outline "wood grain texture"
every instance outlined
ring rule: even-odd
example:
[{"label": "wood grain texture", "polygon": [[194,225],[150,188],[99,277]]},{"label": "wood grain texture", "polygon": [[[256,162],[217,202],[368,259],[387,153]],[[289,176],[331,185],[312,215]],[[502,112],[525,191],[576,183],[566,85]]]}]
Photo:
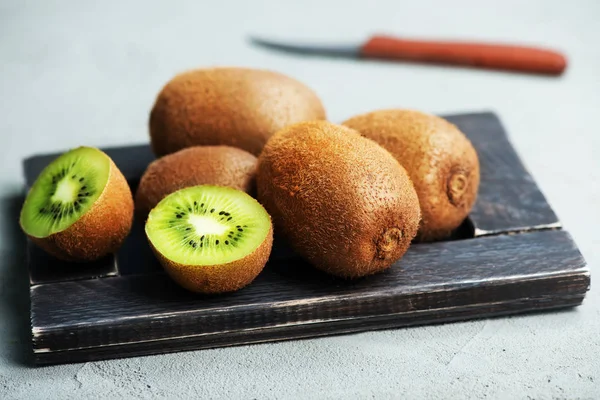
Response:
[{"label": "wood grain texture", "polygon": [[205,337],[196,335],[179,337],[174,340],[164,340],[130,343],[122,345],[112,344],[99,347],[81,348],[64,351],[42,351],[34,353],[35,361],[39,365],[71,363],[157,354],[254,344],[288,340],[294,340],[389,329],[393,329],[430,324],[438,324],[482,318],[498,317],[527,312],[545,311],[573,306],[581,301],[579,296],[554,297],[550,306],[547,295],[539,298],[529,298],[513,301],[492,303],[473,306],[450,308],[442,310],[425,311],[418,313],[385,315],[369,318],[360,318],[328,322],[316,321],[302,325],[295,325],[293,331],[284,326],[235,331]]},{"label": "wood grain texture", "polygon": [[[253,284],[234,294],[222,296],[199,296],[185,291],[174,284],[161,273],[37,285],[32,288],[32,318],[34,351],[37,362],[58,362],[66,352],[72,353],[64,360],[75,361],[127,355],[179,350],[190,347],[201,348],[351,332],[416,324],[443,322],[456,319],[474,318],[576,305],[582,301],[590,282],[589,270],[569,235],[562,231],[544,231],[514,235],[505,235],[450,242],[414,245],[402,260],[385,273],[354,281],[335,279],[307,266],[302,260],[294,258],[271,263]],[[123,347],[119,353],[92,350],[106,346]]]}]

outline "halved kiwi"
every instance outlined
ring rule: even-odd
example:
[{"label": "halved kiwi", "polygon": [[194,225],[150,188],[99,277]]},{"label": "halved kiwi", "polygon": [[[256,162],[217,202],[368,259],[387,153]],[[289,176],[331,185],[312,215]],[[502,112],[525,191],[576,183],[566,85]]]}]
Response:
[{"label": "halved kiwi", "polygon": [[249,284],[263,269],[269,257],[272,247],[273,231],[270,216],[258,202],[243,191],[227,187],[210,185],[200,185],[179,190],[163,198],[149,214],[145,227],[146,234],[152,248],[167,273],[181,286],[191,291],[205,293],[218,293],[235,291]]},{"label": "halved kiwi", "polygon": [[89,147],[79,147],[63,154],[48,165],[40,174],[34,183],[26,198],[20,214],[20,225],[31,240],[49,253],[61,259],[69,261],[92,261],[118,249],[130,230],[133,219],[133,198],[129,187],[124,177],[108,155],[98,149]]}]

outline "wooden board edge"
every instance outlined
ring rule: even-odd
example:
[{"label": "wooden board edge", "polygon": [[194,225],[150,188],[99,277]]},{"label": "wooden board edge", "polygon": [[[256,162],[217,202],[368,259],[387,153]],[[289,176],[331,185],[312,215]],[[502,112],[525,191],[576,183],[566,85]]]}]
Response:
[{"label": "wooden board edge", "polygon": [[[52,351],[48,349],[35,349],[33,353],[34,363],[39,366],[94,361],[118,358],[122,358],[229,347],[324,337],[390,329],[396,329],[433,324],[427,318],[438,309],[430,312],[423,312],[416,318],[412,316],[399,318],[397,314],[383,315],[376,318],[369,318],[300,325],[294,326],[293,330],[283,327],[257,329],[250,335],[246,332],[236,332],[224,334],[214,334],[212,338],[201,337],[175,338],[157,341],[152,341],[68,350]],[[467,308],[449,309],[435,319],[436,324],[486,319],[519,314],[526,314],[577,307],[583,303],[585,293],[559,297],[549,306],[547,297],[525,298],[517,302],[480,304]],[[331,328],[332,323],[336,325],[335,329],[326,330],[322,328]],[[468,316],[476,310],[478,316]],[[240,341],[241,333],[245,337]]]},{"label": "wooden board edge", "polygon": [[[252,335],[252,331],[276,332],[280,329],[286,330],[292,334],[297,331],[302,331],[304,326],[317,324],[332,335],[338,334],[337,325],[354,324],[362,326],[369,326],[369,330],[378,329],[377,321],[386,317],[393,317],[403,321],[398,327],[411,325],[411,320],[432,324],[441,322],[441,315],[451,310],[463,319],[472,319],[497,315],[494,311],[482,316],[485,309],[492,306],[498,307],[497,312],[509,311],[514,313],[580,305],[590,287],[591,276],[588,266],[568,273],[533,278],[526,282],[518,282],[521,286],[544,281],[547,292],[539,292],[534,296],[524,296],[464,305],[443,306],[438,308],[406,310],[390,313],[381,313],[356,317],[340,316],[336,318],[322,319],[317,318],[309,321],[302,320],[284,324],[232,330],[225,330],[198,334],[193,332],[181,333],[171,336],[130,342],[100,343],[88,347],[98,349],[123,347],[123,348],[143,346],[143,343],[157,343],[157,352],[162,352],[161,344],[195,337],[199,345],[222,336],[234,338],[238,335]],[[86,350],[82,348],[59,348],[60,339],[76,335],[77,327],[73,327],[69,331],[54,330],[32,330],[33,351],[35,356],[51,353],[65,353]],[[508,281],[503,284],[493,283],[496,287],[513,287],[518,294],[520,289]],[[110,332],[110,327],[95,326],[96,334]],[[400,302],[405,301],[400,294],[394,297]],[[470,310],[479,310],[477,315],[469,315]],[[560,293],[555,289],[552,285],[561,288]],[[424,316],[429,316],[429,320],[424,321]],[[490,290],[490,285],[482,289]],[[469,289],[462,289],[455,292],[465,291]],[[523,305],[521,310],[517,305]]]}]

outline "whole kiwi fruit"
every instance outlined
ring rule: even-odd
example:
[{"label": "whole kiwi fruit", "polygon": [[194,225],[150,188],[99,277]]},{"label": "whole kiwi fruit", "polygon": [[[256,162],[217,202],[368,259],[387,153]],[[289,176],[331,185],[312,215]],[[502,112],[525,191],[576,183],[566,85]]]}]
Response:
[{"label": "whole kiwi fruit", "polygon": [[165,156],[154,161],[148,166],[141,179],[135,194],[135,207],[141,216],[145,216],[161,200],[169,194],[186,187],[207,184],[232,187],[249,193],[254,190],[257,157],[241,149],[228,146],[193,146]]},{"label": "whole kiwi fruit", "polygon": [[187,71],[176,76],[166,84],[158,95],[150,115],[149,127],[152,149],[158,157],[195,145],[227,145],[241,148],[255,155],[259,154],[269,137],[284,126],[301,121],[325,119],[325,111],[320,100],[312,90],[296,80],[282,74],[266,70],[226,67],[219,67]]},{"label": "whole kiwi fruit", "polygon": [[210,185],[201,185],[184,188],[170,194],[160,201],[156,207],[151,210],[145,225],[145,231],[152,249],[165,270],[173,280],[183,287],[191,291],[203,293],[221,293],[239,290],[253,281],[262,270],[269,258],[271,252],[273,237],[271,218],[261,204],[246,193],[234,188]]},{"label": "whole kiwi fruit", "polygon": [[405,253],[418,229],[420,212],[417,195],[407,173],[391,154],[373,141],[362,137],[355,130],[323,121],[313,121],[296,124],[283,128],[268,141],[259,158],[257,176],[257,197],[272,216],[276,230],[282,233],[294,250],[316,267],[333,275],[346,278],[356,278],[386,270]]},{"label": "whole kiwi fruit", "polygon": [[79,147],[63,154],[54,160],[40,173],[27,195],[20,214],[20,225],[25,234],[36,244],[50,254],[62,260],[76,262],[93,261],[117,250],[129,233],[133,222],[133,200],[131,191],[123,175],[108,155],[98,149],[90,147]]},{"label": "whole kiwi fruit", "polygon": [[422,241],[432,241],[447,238],[464,221],[476,200],[480,178],[480,168],[477,153],[469,140],[455,125],[440,117],[413,110],[392,109],[371,112],[353,117],[342,124],[360,132],[364,137],[374,140],[389,151],[409,173],[419,197],[422,217],[417,240]]}]

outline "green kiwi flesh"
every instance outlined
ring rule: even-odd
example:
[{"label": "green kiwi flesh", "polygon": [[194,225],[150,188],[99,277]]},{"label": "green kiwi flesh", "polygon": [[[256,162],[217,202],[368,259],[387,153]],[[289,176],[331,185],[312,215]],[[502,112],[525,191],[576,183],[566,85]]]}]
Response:
[{"label": "green kiwi flesh", "polygon": [[56,159],[43,170],[33,185],[26,198],[20,216],[20,225],[27,235],[36,238],[44,238],[67,229],[76,222],[87,212],[101,195],[108,181],[111,166],[109,157],[95,148],[81,147],[63,154]]},{"label": "green kiwi flesh", "polygon": [[265,209],[254,199],[244,192],[232,188],[209,185],[202,185],[185,188],[175,192],[162,199],[149,214],[145,228],[148,239],[156,252],[173,263],[190,266],[212,266],[230,263],[243,258],[254,252],[265,241],[271,230],[271,220]]}]

